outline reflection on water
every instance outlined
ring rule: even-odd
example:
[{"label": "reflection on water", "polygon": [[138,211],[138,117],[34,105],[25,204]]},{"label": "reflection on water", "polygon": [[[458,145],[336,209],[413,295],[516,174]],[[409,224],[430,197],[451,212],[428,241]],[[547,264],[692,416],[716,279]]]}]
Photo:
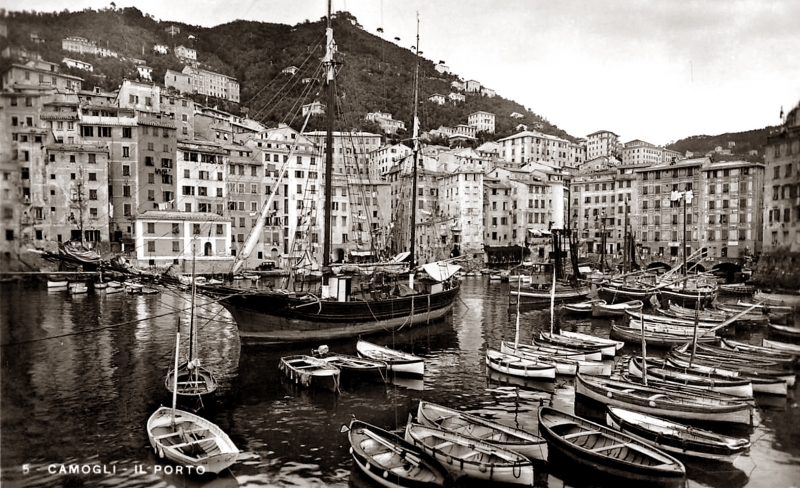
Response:
[{"label": "reflection on water", "polygon": [[[603,409],[575,401],[573,379],[560,377],[553,381],[523,380],[486,369],[484,351],[514,337],[516,310],[508,306],[508,284],[490,284],[486,277],[467,278],[453,313],[438,323],[369,338],[373,341],[426,357],[426,377],[346,384],[340,394],[304,389],[285,379],[277,368],[280,356],[309,353],[311,348],[241,346],[232,319],[222,307],[199,297],[195,314],[203,365],[214,372],[220,383],[219,395],[204,413],[230,435],[243,454],[228,474],[207,479],[188,478],[165,472],[166,467],[150,450],[144,427],[147,417],[160,405],[172,401],[162,383],[174,353],[175,333],[180,324],[183,340],[187,340],[190,315],[188,293],[169,290],[150,296],[90,294],[78,298],[31,284],[0,285],[0,341],[2,345],[2,474],[3,486],[128,486],[132,487],[237,486],[373,486],[351,467],[347,437],[338,430],[354,416],[392,431],[402,427],[421,399],[467,411],[536,432],[538,408],[548,405],[603,421]],[[688,465],[690,485],[724,488],[746,486],[789,486],[800,478],[800,412],[793,397],[786,399],[760,399],[762,424],[743,433],[754,441],[750,456],[740,457],[734,466]],[[550,311],[523,310],[520,314],[520,342],[528,342],[541,331],[550,329]],[[559,324],[569,329],[607,337],[610,321],[564,321]],[[569,472],[542,465],[536,470],[538,486],[562,486]],[[60,475],[50,470],[63,464],[115,467],[114,473]],[[355,354],[355,339],[328,343],[332,351]],[[565,481],[574,486],[611,486],[593,478]],[[738,339],[758,339],[765,331],[755,328],[737,332]],[[625,348],[622,353],[635,354],[636,348]],[[134,466],[143,466],[143,473],[134,473]]]}]

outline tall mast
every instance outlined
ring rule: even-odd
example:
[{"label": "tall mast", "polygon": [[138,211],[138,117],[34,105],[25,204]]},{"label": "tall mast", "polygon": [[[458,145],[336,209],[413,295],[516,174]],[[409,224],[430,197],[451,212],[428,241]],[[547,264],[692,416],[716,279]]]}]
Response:
[{"label": "tall mast", "polygon": [[335,43],[333,37],[331,14],[331,0],[328,0],[328,10],[326,34],[326,52],[323,63],[326,67],[327,108],[325,112],[327,117],[327,126],[325,142],[325,194],[324,217],[323,254],[323,267],[329,266],[330,262],[331,236],[331,210],[332,194],[333,154],[334,106],[334,76],[335,72],[334,61]]},{"label": "tall mast", "polygon": [[196,287],[195,278],[195,272],[196,252],[195,245],[193,242],[192,247],[192,268],[191,277],[192,281],[191,294],[190,321],[189,354],[188,361],[192,361],[194,359],[195,349],[195,338],[194,323]]},{"label": "tall mast", "polygon": [[413,129],[413,161],[412,176],[411,221],[410,258],[410,265],[412,270],[415,266],[416,218],[417,203],[417,168],[419,149],[418,133],[419,129],[418,114],[417,110],[418,102],[419,59],[419,19],[417,14],[416,54],[417,60],[415,70],[414,86]]}]

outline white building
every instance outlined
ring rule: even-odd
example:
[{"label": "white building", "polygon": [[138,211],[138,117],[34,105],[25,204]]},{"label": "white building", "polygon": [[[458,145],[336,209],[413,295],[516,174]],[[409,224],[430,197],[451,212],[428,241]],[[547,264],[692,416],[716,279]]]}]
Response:
[{"label": "white building", "polygon": [[482,111],[477,111],[468,115],[468,125],[475,127],[477,132],[495,133],[495,114]]}]

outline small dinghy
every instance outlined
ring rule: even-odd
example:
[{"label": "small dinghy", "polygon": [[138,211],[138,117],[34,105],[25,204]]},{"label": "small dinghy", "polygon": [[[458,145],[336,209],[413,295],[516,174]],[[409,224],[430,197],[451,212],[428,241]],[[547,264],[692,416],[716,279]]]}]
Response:
[{"label": "small dinghy", "polygon": [[488,348],[486,354],[486,363],[489,368],[509,375],[528,378],[555,380],[556,368],[554,364],[504,353],[495,349]]},{"label": "small dinghy", "polygon": [[565,303],[561,305],[561,310],[565,313],[578,316],[587,316],[591,314],[593,309],[594,304],[602,302],[603,304],[607,303],[603,300],[591,300],[582,302],[574,303]]},{"label": "small dinghy", "polygon": [[607,424],[611,427],[629,435],[640,441],[675,455],[733,463],[737,457],[749,450],[751,444],[748,439],[732,437],[643,414],[609,406],[606,415]]},{"label": "small dinghy", "polygon": [[417,413],[417,421],[423,425],[436,428],[474,438],[499,447],[517,452],[529,458],[545,461],[547,457],[547,441],[539,435],[530,432],[429,402],[420,401]]},{"label": "small dinghy", "polygon": [[359,339],[356,346],[359,356],[386,363],[389,371],[401,373],[420,375],[424,375],[424,359],[418,356],[382,346]]},{"label": "small dinghy", "polygon": [[537,350],[538,346],[519,344],[514,345],[514,343],[509,341],[505,341],[501,343],[501,353],[508,354],[554,364],[557,374],[573,376],[579,371],[583,374],[593,376],[611,376],[612,372],[612,364],[608,362],[579,360],[567,357],[544,352]]},{"label": "small dinghy", "polygon": [[151,445],[159,457],[164,458],[183,466],[193,466],[197,473],[202,466],[205,473],[219,473],[233,464],[238,459],[239,451],[225,432],[211,422],[197,415],[184,411],[161,406],[149,419],[147,425],[148,436]]},{"label": "small dinghy", "polygon": [[312,350],[312,355],[317,358],[339,369],[342,377],[358,377],[362,378],[375,377],[386,378],[386,372],[389,366],[384,362],[346,354],[330,352],[326,345],[319,346],[319,348]]},{"label": "small dinghy", "polygon": [[88,293],[88,287],[85,283],[79,282],[78,283],[70,284],[69,286],[69,290],[72,295],[79,295]]},{"label": "small dinghy", "polygon": [[566,458],[582,466],[610,475],[642,482],[652,482],[658,480],[682,480],[685,476],[685,468],[680,461],[668,454],[639,441],[628,435],[550,407],[542,407],[539,412],[540,431],[550,444],[550,452],[557,452]]},{"label": "small dinghy", "polygon": [[294,355],[280,358],[279,369],[292,381],[305,387],[326,389],[335,392],[339,391],[340,370],[337,368],[320,359],[305,355]]},{"label": "small dinghy", "polygon": [[625,316],[628,311],[638,312],[642,310],[643,306],[643,301],[639,300],[633,300],[620,303],[608,304],[603,300],[593,303],[592,314],[593,317],[610,317]]},{"label": "small dinghy", "polygon": [[533,486],[534,469],[530,460],[517,452],[455,433],[414,423],[408,423],[405,432],[405,439],[435,459],[457,480],[464,477],[498,482]]},{"label": "small dinghy", "polygon": [[373,481],[388,488],[410,487],[435,487],[444,486],[450,480],[447,472],[435,460],[420,449],[399,436],[364,422],[353,419],[349,426],[343,426],[342,431],[347,431],[350,444],[350,453],[356,465]]}]

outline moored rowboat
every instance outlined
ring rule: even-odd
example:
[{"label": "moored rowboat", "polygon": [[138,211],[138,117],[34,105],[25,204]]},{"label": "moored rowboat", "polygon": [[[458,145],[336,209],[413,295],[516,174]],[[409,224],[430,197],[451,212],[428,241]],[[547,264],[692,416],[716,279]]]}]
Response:
[{"label": "moored rowboat", "polygon": [[488,348],[486,354],[486,363],[488,367],[502,373],[521,377],[554,380],[556,371],[555,365],[551,363],[547,363],[509,354],[505,354],[495,349]]},{"label": "moored rowboat", "polygon": [[547,459],[547,441],[539,435],[530,432],[439,405],[424,401],[420,401],[417,413],[417,421],[423,425],[436,428],[474,438],[502,448],[514,451],[525,456],[530,459],[536,459],[544,461]]},{"label": "moored rowboat", "polygon": [[379,484],[390,488],[411,486],[428,487],[444,486],[448,480],[448,475],[438,462],[418,448],[401,437],[367,423],[353,419],[347,429],[350,446],[350,453],[356,465],[371,479]]},{"label": "moored rowboat", "polygon": [[324,361],[307,355],[297,355],[293,356],[282,357],[279,364],[279,368],[290,380],[307,387],[320,388],[338,392],[339,388],[340,370]]},{"label": "moored rowboat", "polygon": [[211,422],[197,415],[173,408],[161,407],[150,417],[147,423],[147,433],[151,445],[159,457],[164,458],[183,466],[193,466],[196,470],[202,467],[206,473],[218,473],[232,465],[238,459],[239,451],[225,432]]},{"label": "moored rowboat", "polygon": [[592,314],[593,317],[607,317],[624,316],[627,311],[637,312],[643,308],[643,300],[633,300],[625,302],[610,304],[608,304],[603,300],[593,303]]},{"label": "moored rowboat", "polygon": [[435,459],[456,479],[466,477],[504,483],[512,483],[533,486],[533,466],[530,460],[519,453],[451,432],[408,422],[405,432],[405,439]]},{"label": "moored rowboat", "polygon": [[359,339],[356,346],[359,356],[386,363],[389,371],[408,374],[423,375],[425,370],[424,359],[418,356],[379,345]]},{"label": "moored rowboat", "polygon": [[650,482],[660,480],[679,480],[685,477],[685,468],[679,460],[628,435],[550,407],[543,407],[539,412],[539,421],[542,434],[549,441],[551,452],[555,451],[582,466],[611,475],[641,482]]},{"label": "moored rowboat", "polygon": [[702,392],[687,394],[661,388],[637,385],[608,379],[589,378],[578,373],[576,383],[576,394],[607,405],[629,409],[651,415],[679,419],[715,422],[742,423],[753,426],[753,406],[745,400],[739,401],[723,400],[716,396],[706,395]]},{"label": "moored rowboat", "polygon": [[615,407],[608,407],[606,415],[607,424],[613,428],[627,434],[640,441],[675,455],[733,463],[736,458],[749,450],[751,444],[748,439],[732,437],[667,420]]}]

